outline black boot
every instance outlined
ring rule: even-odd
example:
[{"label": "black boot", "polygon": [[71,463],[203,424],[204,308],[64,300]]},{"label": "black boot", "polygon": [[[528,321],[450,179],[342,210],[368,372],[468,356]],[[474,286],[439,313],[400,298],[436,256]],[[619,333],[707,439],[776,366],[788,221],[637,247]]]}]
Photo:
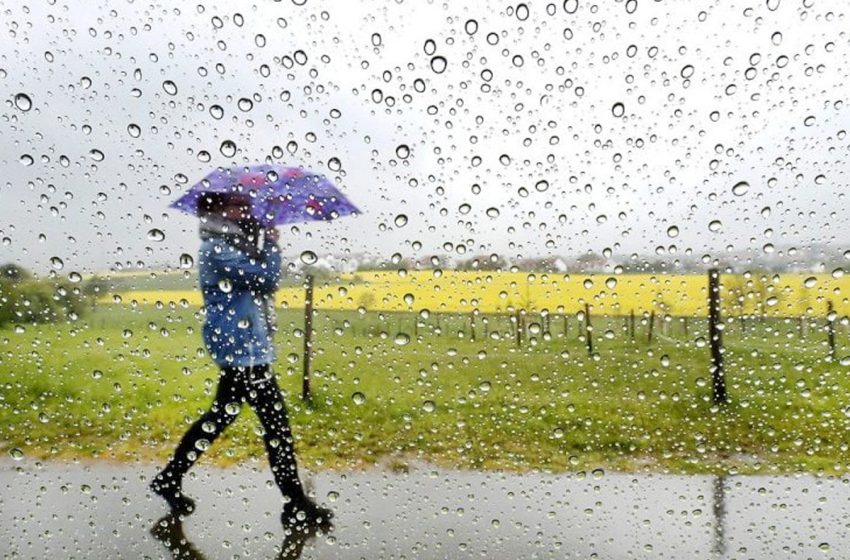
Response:
[{"label": "black boot", "polygon": [[281,518],[283,525],[297,530],[304,531],[317,528],[326,531],[330,529],[332,525],[333,512],[329,509],[321,507],[306,496],[301,497],[287,502],[284,506]]},{"label": "black boot", "polygon": [[195,510],[195,502],[182,492],[181,481],[173,479],[165,474],[159,473],[154,478],[150,484],[150,489],[156,494],[163,498],[168,504],[172,512],[179,515],[187,515],[191,513]]}]

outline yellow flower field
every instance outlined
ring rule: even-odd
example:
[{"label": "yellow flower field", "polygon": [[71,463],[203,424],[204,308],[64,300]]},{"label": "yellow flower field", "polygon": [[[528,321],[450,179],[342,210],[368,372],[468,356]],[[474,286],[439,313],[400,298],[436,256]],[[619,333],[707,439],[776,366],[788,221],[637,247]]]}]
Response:
[{"label": "yellow flower field", "polygon": [[[707,313],[707,275],[626,274],[622,275],[465,271],[428,271],[403,272],[362,272],[340,275],[314,288],[314,306],[318,309],[341,310],[419,311],[463,313],[476,310],[481,313],[504,313],[522,309],[530,312],[575,313],[583,309],[586,302],[596,314],[611,315],[651,312],[676,316],[704,317]],[[850,278],[821,274],[779,274],[767,276],[722,275],[721,280],[722,311],[726,316],[763,315],[778,317],[824,316],[830,300],[839,316],[850,314]],[[203,302],[199,291],[150,290],[120,293],[123,302],[154,303],[181,302],[198,306]],[[282,308],[301,308],[304,302],[304,289],[288,287],[277,291],[277,304]],[[103,301],[113,301],[110,294]]]}]

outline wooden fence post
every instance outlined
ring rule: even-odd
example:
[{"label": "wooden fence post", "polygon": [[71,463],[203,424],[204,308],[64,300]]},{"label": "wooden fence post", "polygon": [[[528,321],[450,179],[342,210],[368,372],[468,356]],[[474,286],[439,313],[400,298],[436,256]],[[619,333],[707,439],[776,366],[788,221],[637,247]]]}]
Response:
[{"label": "wooden fence post", "polygon": [[655,321],[655,311],[653,310],[650,314],[649,321],[647,342],[650,343],[652,342],[654,325]]},{"label": "wooden fence post", "polygon": [[312,334],[313,304],[313,283],[314,279],[311,274],[306,274],[304,318],[304,351],[303,368],[302,391],[302,399],[306,401],[311,401],[312,397],[310,383],[311,368],[312,348]]},{"label": "wooden fence post", "polygon": [[720,326],[721,318],[720,314],[719,273],[718,269],[709,269],[708,274],[708,314],[709,323],[708,327],[711,355],[711,369],[713,385],[713,403],[718,404],[726,404],[728,400],[723,365],[722,332]]},{"label": "wooden fence post", "polygon": [[836,355],[835,330],[835,323],[834,319],[835,317],[834,308],[832,300],[828,300],[827,305],[827,325],[826,323],[829,352],[830,361],[835,361]]},{"label": "wooden fence post", "polygon": [[589,304],[585,303],[585,322],[586,342],[588,350],[588,354],[592,356],[593,352],[592,328]]},{"label": "wooden fence post", "polygon": [[515,313],[516,331],[516,341],[517,347],[522,347],[522,335],[521,318],[520,311],[516,309]]},{"label": "wooden fence post", "polygon": [[563,318],[564,327],[563,329],[564,337],[565,342],[567,340],[569,327],[568,322],[568,316],[566,312],[565,311]]},{"label": "wooden fence post", "polygon": [[474,312],[471,312],[470,317],[470,340],[474,342],[476,339],[476,333],[475,329],[476,327],[475,316]]},{"label": "wooden fence post", "polygon": [[635,313],[633,309],[630,312],[630,337],[633,341],[635,338]]}]

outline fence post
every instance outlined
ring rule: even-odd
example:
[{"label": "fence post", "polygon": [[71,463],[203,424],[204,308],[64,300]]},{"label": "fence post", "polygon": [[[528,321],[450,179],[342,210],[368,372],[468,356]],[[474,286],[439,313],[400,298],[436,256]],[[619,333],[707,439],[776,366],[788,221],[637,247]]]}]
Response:
[{"label": "fence post", "polygon": [[633,341],[635,338],[635,313],[633,309],[630,312],[630,336]]},{"label": "fence post", "polygon": [[564,330],[563,328],[564,335],[564,339],[566,342],[568,335],[568,316],[566,312],[565,312],[563,316]]},{"label": "fence post", "polygon": [[829,349],[829,356],[831,361],[834,361],[836,357],[835,330],[835,323],[834,319],[835,317],[834,308],[832,300],[828,300],[827,305],[827,334]]},{"label": "fence post", "polygon": [[654,325],[655,321],[655,311],[653,310],[650,314],[648,329],[648,333],[647,342],[650,343],[652,342]]},{"label": "fence post", "polygon": [[310,273],[306,275],[304,318],[304,351],[303,368],[302,391],[302,399],[306,401],[311,401],[312,397],[310,383],[312,348],[313,283],[314,279]]},{"label": "fence post", "polygon": [[522,347],[522,338],[521,317],[520,312],[518,309],[515,311],[516,333],[516,343],[518,347]]},{"label": "fence post", "polygon": [[475,329],[476,327],[475,320],[475,316],[474,312],[471,312],[470,317],[470,340],[474,342],[476,339],[476,333]]},{"label": "fence post", "polygon": [[585,320],[586,342],[588,350],[588,354],[592,356],[593,352],[592,328],[589,304],[585,303]]},{"label": "fence post", "polygon": [[711,366],[713,386],[713,403],[718,404],[726,404],[728,400],[724,374],[723,363],[722,332],[720,326],[721,317],[720,312],[719,273],[718,269],[709,269],[708,274],[708,302],[709,336],[711,355]]}]

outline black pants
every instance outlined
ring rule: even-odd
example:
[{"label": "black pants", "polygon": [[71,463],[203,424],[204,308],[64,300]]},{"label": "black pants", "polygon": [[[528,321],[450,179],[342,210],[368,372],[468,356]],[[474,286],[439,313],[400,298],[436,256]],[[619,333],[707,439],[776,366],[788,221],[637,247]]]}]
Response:
[{"label": "black pants", "polygon": [[283,399],[276,380],[266,364],[242,368],[230,367],[222,368],[216,395],[210,409],[195,422],[183,437],[173,457],[163,471],[164,475],[179,486],[183,476],[227,426],[231,424],[239,414],[243,402],[248,402],[258,416],[264,431],[263,437],[274,478],[282,493],[293,500],[303,497],[303,489],[299,480],[292,436]]}]

